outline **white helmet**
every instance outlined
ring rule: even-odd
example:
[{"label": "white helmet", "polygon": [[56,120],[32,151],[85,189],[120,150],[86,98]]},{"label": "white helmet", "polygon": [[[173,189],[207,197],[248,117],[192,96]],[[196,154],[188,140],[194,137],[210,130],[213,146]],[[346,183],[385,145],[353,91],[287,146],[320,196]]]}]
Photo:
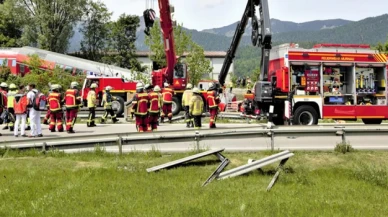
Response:
[{"label": "white helmet", "polygon": [[0,84],[0,87],[7,88],[8,87],[7,83],[3,82]]},{"label": "white helmet", "polygon": [[9,87],[11,89],[17,89],[16,85],[13,83],[11,83]]},{"label": "white helmet", "polygon": [[114,89],[110,86],[107,86],[106,85],[105,90],[111,90]]},{"label": "white helmet", "polygon": [[200,93],[200,92],[199,88],[195,87],[194,89],[193,87],[193,93]]},{"label": "white helmet", "polygon": [[75,88],[75,87],[79,86],[78,82],[74,81],[75,82],[71,82],[70,86],[71,88]]},{"label": "white helmet", "polygon": [[164,87],[168,87],[169,85],[166,81],[164,84]]},{"label": "white helmet", "polygon": [[53,84],[55,85],[51,85],[51,89],[54,90],[59,90],[59,85],[57,84]]},{"label": "white helmet", "polygon": [[213,82],[209,83],[209,89],[216,87],[215,86]]},{"label": "white helmet", "polygon": [[150,84],[146,84],[144,87],[144,89],[149,89],[151,85]]},{"label": "white helmet", "polygon": [[161,89],[157,84],[154,88],[155,93],[156,92],[160,92],[161,90]]},{"label": "white helmet", "polygon": [[192,89],[192,87],[193,87],[191,83],[188,83],[186,88],[188,89]]},{"label": "white helmet", "polygon": [[144,87],[142,83],[137,83],[136,85],[136,89],[143,89]]},{"label": "white helmet", "polygon": [[90,88],[97,88],[97,84],[96,83],[92,83],[94,84],[91,84]]}]

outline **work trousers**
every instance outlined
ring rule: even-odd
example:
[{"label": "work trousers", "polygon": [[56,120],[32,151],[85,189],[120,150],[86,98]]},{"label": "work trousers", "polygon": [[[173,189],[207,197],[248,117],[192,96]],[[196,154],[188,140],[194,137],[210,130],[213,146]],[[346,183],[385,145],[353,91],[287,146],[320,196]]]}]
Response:
[{"label": "work trousers", "polygon": [[50,114],[51,114],[51,110],[49,108],[46,113],[46,115],[43,121],[43,123],[47,125],[50,117],[51,117]]},{"label": "work trousers", "polygon": [[194,129],[201,129],[202,125],[201,123],[202,115],[193,115],[194,125]]},{"label": "work trousers", "polygon": [[114,123],[118,121],[116,117],[116,115],[113,110],[114,109],[105,109],[105,112],[101,119],[101,123],[104,123],[108,116],[109,113]]},{"label": "work trousers", "polygon": [[21,135],[24,135],[25,134],[26,120],[27,114],[16,114],[16,118],[14,131],[14,135],[17,136],[18,134],[18,128],[21,120],[20,132],[21,130]]},{"label": "work trousers", "polygon": [[30,117],[31,131],[31,136],[36,136],[42,134],[41,123],[41,118],[40,120],[41,112],[42,111],[38,111],[33,108],[31,108],[29,113]]},{"label": "work trousers", "polygon": [[87,127],[92,127],[96,126],[95,123],[95,107],[89,107],[89,114],[87,122]]},{"label": "work trousers", "polygon": [[139,133],[140,132],[146,132],[148,128],[148,118],[147,116],[135,115],[136,119],[136,127]]},{"label": "work trousers", "polygon": [[148,123],[149,121],[148,125],[149,127],[148,126],[148,131],[155,131],[157,130],[159,115],[156,113],[151,113],[149,116]]},{"label": "work trousers", "polygon": [[193,125],[193,118],[190,114],[189,108],[191,107],[187,106],[184,106],[185,114],[185,120],[187,127],[190,127],[190,124]]},{"label": "work trousers", "polygon": [[162,108],[161,121],[162,119],[162,123],[164,119],[167,114],[168,119],[171,121],[172,119],[172,104],[163,104]]},{"label": "work trousers", "polygon": [[55,127],[57,127],[58,132],[62,132],[64,131],[63,126],[63,115],[62,111],[57,111],[53,112],[50,112],[50,118],[49,129],[51,132],[55,132]]},{"label": "work trousers", "polygon": [[12,131],[14,130],[15,117],[14,108],[8,108],[7,111],[8,109],[8,114],[7,123],[11,132]]},{"label": "work trousers", "polygon": [[210,117],[209,127],[212,128],[216,128],[216,121],[218,110],[217,106],[216,108],[211,108],[209,109]]},{"label": "work trousers", "polygon": [[78,108],[73,108],[75,109],[67,109],[66,112],[66,131],[73,131],[74,126],[77,118]]}]

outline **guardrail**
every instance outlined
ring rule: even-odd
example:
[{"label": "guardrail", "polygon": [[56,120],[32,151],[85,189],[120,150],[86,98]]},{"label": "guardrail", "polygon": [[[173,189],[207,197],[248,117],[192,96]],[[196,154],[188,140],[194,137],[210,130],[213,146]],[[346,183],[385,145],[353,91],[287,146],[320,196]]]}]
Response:
[{"label": "guardrail", "polygon": [[122,151],[122,145],[142,145],[160,143],[183,142],[187,142],[194,141],[196,144],[198,150],[200,146],[200,142],[220,138],[229,138],[233,139],[240,138],[250,138],[271,137],[271,150],[274,150],[276,137],[295,136],[301,137],[306,136],[334,136],[341,137],[341,142],[346,142],[346,136],[359,135],[374,136],[383,135],[388,132],[388,128],[384,129],[380,128],[316,128],[309,129],[307,128],[299,129],[267,129],[245,130],[244,129],[223,131],[219,132],[212,132],[209,129],[208,132],[204,133],[198,131],[167,132],[147,134],[129,134],[131,133],[104,135],[93,139],[90,135],[88,139],[81,137],[77,138],[48,141],[33,141],[22,144],[20,142],[11,145],[4,143],[0,147],[14,149],[33,149],[40,148],[44,151],[51,148],[92,148],[97,144],[108,146],[114,146],[118,145],[120,154]]}]

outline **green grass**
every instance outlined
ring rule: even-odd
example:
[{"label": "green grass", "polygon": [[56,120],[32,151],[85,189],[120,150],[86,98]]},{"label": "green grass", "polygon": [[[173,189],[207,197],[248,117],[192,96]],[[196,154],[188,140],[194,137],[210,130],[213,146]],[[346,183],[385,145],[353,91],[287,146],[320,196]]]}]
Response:
[{"label": "green grass", "polygon": [[[149,174],[147,168],[181,158],[194,153],[163,155],[157,150],[146,153],[131,153],[120,156],[106,153],[103,147],[98,147],[94,153],[65,154],[58,151],[49,152],[45,154],[35,151],[18,152],[6,150],[0,153],[0,216],[210,216],[364,216],[385,216],[388,212],[388,152],[364,152],[360,151],[344,154],[332,152],[295,152],[295,156],[289,160],[277,183],[269,193],[265,190],[272,177],[276,164],[263,168],[264,174],[254,171],[246,175],[222,181],[214,181],[204,188],[202,184],[219,164],[214,157],[209,157],[184,166]],[[246,163],[249,158],[258,159],[271,154],[267,152],[255,153],[224,153],[231,161],[226,170]]]}]

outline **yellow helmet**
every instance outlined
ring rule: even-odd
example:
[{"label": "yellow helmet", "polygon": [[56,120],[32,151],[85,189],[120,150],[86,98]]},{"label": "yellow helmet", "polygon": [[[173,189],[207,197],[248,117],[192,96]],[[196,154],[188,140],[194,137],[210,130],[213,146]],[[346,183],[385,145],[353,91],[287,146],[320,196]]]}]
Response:
[{"label": "yellow helmet", "polygon": [[17,89],[16,85],[13,83],[11,83],[9,87],[11,89]]},{"label": "yellow helmet", "polygon": [[195,87],[195,89],[194,87],[192,92],[195,93],[199,94],[200,92],[199,88]]},{"label": "yellow helmet", "polygon": [[160,92],[161,90],[161,89],[157,84],[154,88],[155,93],[156,92]]},{"label": "yellow helmet", "polygon": [[73,88],[77,87],[78,86],[79,86],[78,82],[74,81],[73,83],[72,81],[70,87]]},{"label": "yellow helmet", "polygon": [[96,83],[92,83],[94,84],[91,84],[90,88],[97,88],[98,87]]},{"label": "yellow helmet", "polygon": [[188,89],[192,89],[193,87],[194,86],[190,83],[188,83],[186,88]]}]

